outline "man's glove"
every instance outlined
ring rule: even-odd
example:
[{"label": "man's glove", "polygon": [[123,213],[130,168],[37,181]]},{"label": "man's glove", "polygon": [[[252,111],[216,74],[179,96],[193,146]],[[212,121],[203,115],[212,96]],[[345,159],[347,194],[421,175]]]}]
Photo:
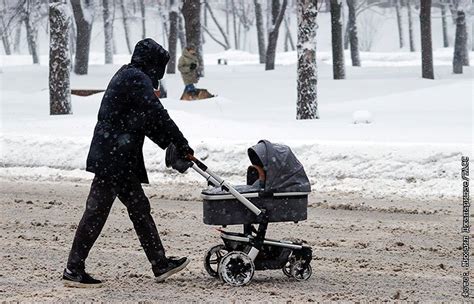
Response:
[{"label": "man's glove", "polygon": [[190,65],[190,69],[193,70],[195,70],[197,68],[197,64],[195,63],[191,63]]}]

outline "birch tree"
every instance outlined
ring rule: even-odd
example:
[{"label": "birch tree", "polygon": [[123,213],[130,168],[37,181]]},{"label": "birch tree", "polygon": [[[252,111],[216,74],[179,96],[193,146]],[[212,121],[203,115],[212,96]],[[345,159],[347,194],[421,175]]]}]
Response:
[{"label": "birch tree", "polygon": [[407,11],[408,17],[408,26],[409,38],[410,52],[414,52],[416,51],[414,39],[413,19],[412,12],[411,0],[406,0]]},{"label": "birch tree", "polygon": [[443,43],[443,47],[447,48],[448,46],[449,48],[448,28],[446,12],[447,14],[447,5],[444,0],[440,2],[441,8],[441,15],[442,23]]},{"label": "birch tree", "polygon": [[284,17],[287,4],[288,0],[283,0],[283,1],[280,7],[279,0],[272,0],[272,24],[268,34],[268,42],[266,54],[265,70],[273,70],[275,66],[275,62],[277,43],[278,41],[279,29]]},{"label": "birch tree", "polygon": [[350,49],[352,64],[352,66],[361,66],[360,60],[359,47],[358,37],[357,22],[357,16],[356,11],[358,4],[358,0],[347,0],[348,9],[349,13],[349,19],[348,23],[349,33]]},{"label": "birch tree", "polygon": [[50,115],[67,114],[72,114],[70,80],[70,60],[71,62],[69,47],[69,32],[71,20],[71,14],[68,5],[61,0],[51,1],[49,5],[50,39],[49,62],[49,84],[50,106]]},{"label": "birch tree", "polygon": [[422,77],[429,79],[434,79],[433,56],[432,44],[431,23],[431,12],[432,0],[420,0],[420,29],[421,41],[422,63]]},{"label": "birch tree", "polygon": [[93,19],[93,12],[94,8],[91,0],[71,0],[72,7],[77,30],[76,43],[76,49],[74,67],[74,72],[79,75],[84,75],[88,73],[88,68],[90,48],[91,35]]},{"label": "birch tree", "polygon": [[319,119],[317,93],[317,74],[316,51],[316,40],[317,24],[316,19],[318,12],[318,4],[317,0],[298,0],[297,5],[298,31],[297,44],[297,54],[298,58],[297,69],[297,119]]},{"label": "birch tree", "polygon": [[404,47],[403,25],[401,10],[402,10],[401,5],[401,0],[395,0],[395,5],[397,20],[398,31],[399,37],[399,47],[402,48]]},{"label": "birch tree", "polygon": [[170,59],[167,66],[167,74],[176,74],[176,63],[177,51],[178,29],[178,0],[169,0],[170,9],[169,10],[169,21],[170,25],[168,43],[168,50],[170,55]]},{"label": "birch tree", "polygon": [[465,0],[460,0],[457,4],[456,30],[454,47],[453,64],[453,71],[455,74],[459,74],[463,72],[463,66],[469,66],[468,40],[466,20],[466,11],[469,9],[470,5],[469,1]]},{"label": "birch tree", "polygon": [[103,8],[103,12],[104,34],[104,46],[105,60],[105,64],[113,64],[113,17],[110,11],[110,5],[109,0],[102,0]]},{"label": "birch tree", "polygon": [[259,61],[261,64],[265,63],[265,58],[266,54],[265,47],[265,42],[264,23],[262,10],[262,6],[260,2],[260,0],[254,0],[254,8],[256,20],[257,36],[258,45],[259,57]]},{"label": "birch tree", "polygon": [[333,72],[333,79],[345,79],[345,65],[343,44],[342,27],[342,0],[330,0],[331,24],[332,48]]},{"label": "birch tree", "polygon": [[41,9],[41,2],[37,0],[26,0],[25,18],[26,32],[27,40],[30,53],[32,55],[33,63],[38,65],[40,62],[38,48],[38,43],[37,39],[38,29],[37,23],[39,19],[39,13]]},{"label": "birch tree", "polygon": [[124,29],[125,38],[127,47],[129,54],[133,54],[132,53],[133,50],[130,36],[129,19],[127,9],[125,2],[125,0],[120,0],[120,6],[122,13],[122,18]]}]

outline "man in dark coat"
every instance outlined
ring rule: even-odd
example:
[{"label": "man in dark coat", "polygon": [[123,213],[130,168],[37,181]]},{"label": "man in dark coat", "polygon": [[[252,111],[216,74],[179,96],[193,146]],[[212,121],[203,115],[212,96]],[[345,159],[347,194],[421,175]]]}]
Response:
[{"label": "man in dark coat", "polygon": [[163,77],[169,58],[168,52],[153,40],[148,38],[137,43],[130,64],[124,65],[112,78],[102,100],[87,161],[86,171],[95,173],[85,211],[77,229],[63,278],[66,285],[83,286],[101,286],[101,281],[95,279],[85,272],[85,261],[91,248],[98,237],[105,223],[115,198],[118,197],[126,207],[139,239],[147,257],[150,262],[157,281],[162,281],[169,276],[185,268],[190,261],[186,258],[167,258],[156,227],[150,212],[150,205],[140,183],[149,183],[143,159],[142,149],[145,135],[164,150],[171,142],[177,147],[180,157],[184,158],[194,153],[185,138],[155,95],[154,88],[158,88],[159,80]]}]

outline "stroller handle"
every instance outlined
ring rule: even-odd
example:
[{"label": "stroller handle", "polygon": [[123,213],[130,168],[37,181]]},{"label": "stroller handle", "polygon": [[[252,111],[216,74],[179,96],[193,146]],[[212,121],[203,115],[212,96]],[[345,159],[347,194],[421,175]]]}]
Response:
[{"label": "stroller handle", "polygon": [[246,198],[227,182],[217,175],[210,170],[208,168],[204,163],[192,155],[188,153],[187,159],[193,162],[192,168],[198,173],[215,186],[219,186],[229,191],[235,198],[249,209],[258,216],[263,212]]}]

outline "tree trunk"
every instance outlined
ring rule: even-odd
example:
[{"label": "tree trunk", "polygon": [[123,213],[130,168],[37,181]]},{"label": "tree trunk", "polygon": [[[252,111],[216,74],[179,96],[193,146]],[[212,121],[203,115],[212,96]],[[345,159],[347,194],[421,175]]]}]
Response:
[{"label": "tree trunk", "polygon": [[342,27],[342,13],[341,15],[342,7],[342,0],[330,0],[331,23],[332,45],[333,74],[333,79],[345,79],[345,65],[343,44]]},{"label": "tree trunk", "polygon": [[11,48],[10,41],[8,33],[6,24],[5,23],[4,17],[2,14],[0,17],[0,31],[4,48],[6,56],[7,55],[11,55]]},{"label": "tree trunk", "polygon": [[127,47],[129,54],[132,54],[133,50],[130,38],[130,32],[128,20],[128,16],[127,9],[125,5],[125,0],[120,0],[120,4],[122,13],[122,17],[124,29],[125,36],[126,42]]},{"label": "tree trunk", "polygon": [[225,6],[226,29],[226,33],[228,36],[230,31],[229,22],[229,0],[226,0],[225,3],[226,3]]},{"label": "tree trunk", "polygon": [[447,12],[446,7],[446,5],[443,1],[441,4],[441,11],[442,23],[443,41],[443,45],[445,48],[449,47],[448,29],[446,13]]},{"label": "tree trunk", "polygon": [[71,0],[72,10],[73,8],[74,17],[77,29],[76,46],[75,60],[74,67],[74,72],[79,75],[86,75],[88,72],[88,67],[90,47],[91,34],[92,26],[92,11],[90,7],[88,7],[85,1],[77,0]]},{"label": "tree trunk", "polygon": [[177,51],[178,29],[178,7],[177,0],[169,0],[170,7],[169,14],[169,20],[170,24],[168,44],[168,50],[170,55],[170,59],[168,63],[167,70],[167,74],[176,74],[176,63]]},{"label": "tree trunk", "polygon": [[297,103],[297,119],[319,119],[317,92],[317,74],[316,51],[316,41],[317,25],[316,18],[318,13],[317,0],[299,0],[297,3],[298,30],[297,47],[298,60],[297,69],[297,92],[298,96]]},{"label": "tree trunk", "polygon": [[20,52],[21,32],[22,30],[23,19],[24,18],[20,17],[15,30],[15,34],[13,48],[13,52],[17,54],[21,53]]},{"label": "tree trunk", "polygon": [[422,77],[429,79],[434,79],[433,58],[432,44],[431,23],[431,12],[432,0],[420,0],[420,28],[421,38],[422,60]]},{"label": "tree trunk", "polygon": [[145,9],[145,5],[144,0],[141,0],[139,1],[140,5],[141,18],[142,30],[142,39],[145,39],[146,37],[146,26]]},{"label": "tree trunk", "polygon": [[415,52],[416,50],[414,40],[413,21],[412,13],[411,2],[413,0],[406,0],[407,9],[408,15],[408,20],[409,38],[410,50],[411,52]]},{"label": "tree trunk", "polygon": [[113,22],[111,12],[110,14],[109,0],[102,0],[103,6],[103,12],[104,34],[104,42],[105,64],[113,64]]},{"label": "tree trunk", "polygon": [[[266,54],[265,70],[273,70],[275,66],[275,61],[277,44],[280,26],[283,20],[287,4],[287,0],[283,0],[280,10],[274,24],[273,23],[272,28],[269,33],[268,44]],[[275,2],[279,2],[279,0],[272,0]],[[310,1],[306,1],[304,2],[308,5],[310,5],[306,3]],[[272,8],[276,6],[272,5]],[[317,2],[316,0],[313,2]]]},{"label": "tree trunk", "polygon": [[71,61],[69,47],[69,31],[71,20],[71,16],[68,5],[59,1],[50,3],[49,8],[50,38],[49,65],[49,84],[50,106],[50,115],[65,114],[72,114],[70,80],[70,72],[69,67]]},{"label": "tree trunk", "polygon": [[262,6],[260,2],[260,0],[254,0],[255,13],[256,17],[257,37],[258,41],[259,61],[261,64],[265,63],[265,41],[264,26],[263,21]]},{"label": "tree trunk", "polygon": [[231,0],[232,9],[233,21],[234,42],[234,44],[235,49],[240,49],[238,33],[237,28],[237,22],[236,9],[235,5],[234,0]]},{"label": "tree trunk", "polygon": [[181,49],[185,49],[184,48],[186,45],[186,41],[184,29],[183,24],[183,19],[182,14],[179,14],[178,19],[178,37],[180,44]]},{"label": "tree trunk", "polygon": [[290,26],[290,21],[289,16],[286,18],[284,18],[284,23],[286,31],[285,38],[285,51],[289,51],[288,44],[289,42],[289,46],[293,52],[295,49],[295,47],[291,33]]},{"label": "tree trunk", "polygon": [[201,34],[202,36],[201,25],[201,19],[200,21],[201,11],[200,13],[201,7],[199,1],[191,0],[183,0],[182,11],[184,18],[186,38],[186,45],[193,44],[196,48],[197,54],[199,61],[199,72],[202,77],[204,74],[204,67]]},{"label": "tree trunk", "polygon": [[467,33],[465,15],[464,11],[459,10],[458,12],[457,10],[456,28],[455,41],[454,45],[453,66],[453,73],[458,74],[463,73],[463,65],[465,65],[465,59],[467,51]]},{"label": "tree trunk", "polygon": [[403,27],[402,20],[401,9],[401,5],[400,1],[402,0],[395,0],[395,4],[397,20],[398,29],[399,37],[399,47],[402,48],[404,47]]},{"label": "tree trunk", "polygon": [[[35,23],[35,14],[39,12],[37,12],[35,7],[32,8],[31,5],[30,0],[26,0],[27,6],[25,14],[25,20],[27,40],[30,52],[34,64],[38,64],[40,63],[38,50],[37,35],[38,30]],[[37,4],[34,1],[33,4]]]},{"label": "tree trunk", "polygon": [[347,50],[349,49],[350,41],[349,36],[350,38],[350,31],[349,22],[346,22],[346,24],[344,32],[344,49]]},{"label": "tree trunk", "polygon": [[358,0],[347,0],[349,11],[349,34],[350,46],[351,54],[352,66],[361,66],[360,59],[358,40],[357,20],[356,13],[356,8],[358,5]]}]

